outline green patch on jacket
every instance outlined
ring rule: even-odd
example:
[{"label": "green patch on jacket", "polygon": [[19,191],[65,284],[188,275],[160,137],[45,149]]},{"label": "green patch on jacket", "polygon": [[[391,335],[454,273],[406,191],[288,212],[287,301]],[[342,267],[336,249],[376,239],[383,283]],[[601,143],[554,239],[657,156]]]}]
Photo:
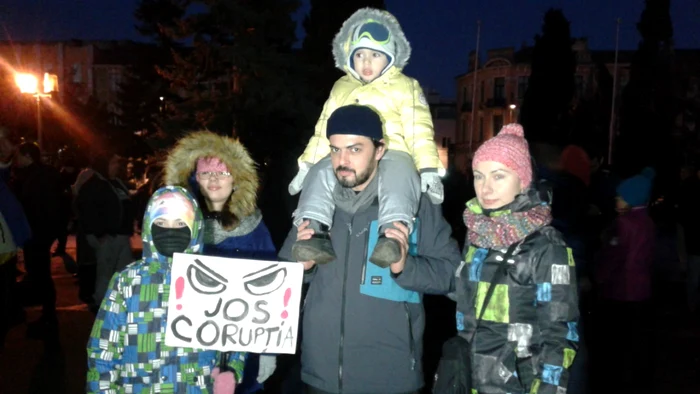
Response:
[{"label": "green patch on jacket", "polygon": [[574,360],[576,355],[576,351],[572,349],[566,348],[563,349],[564,354],[562,366],[568,369],[572,364]]},{"label": "green patch on jacket", "polygon": [[471,263],[473,259],[475,253],[477,249],[476,247],[470,245],[465,256],[465,262],[467,263]]},{"label": "green patch on jacket", "polygon": [[567,251],[568,261],[568,265],[572,267],[576,266],[575,265],[575,262],[572,249],[567,247],[566,249]]},{"label": "green patch on jacket", "polygon": [[[483,320],[501,323],[509,323],[509,300],[508,285],[504,284],[495,284],[496,287],[483,315]],[[479,282],[478,284],[476,304],[476,317],[480,316],[486,295],[491,284],[486,282]]]}]

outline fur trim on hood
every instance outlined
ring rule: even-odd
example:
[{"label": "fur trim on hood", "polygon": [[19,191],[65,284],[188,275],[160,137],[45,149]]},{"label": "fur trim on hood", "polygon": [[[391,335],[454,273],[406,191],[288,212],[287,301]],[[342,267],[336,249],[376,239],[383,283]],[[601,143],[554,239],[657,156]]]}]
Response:
[{"label": "fur trim on hood", "polygon": [[255,163],[250,156],[246,149],[238,140],[228,137],[221,136],[209,131],[198,131],[190,134],[179,140],[168,156],[165,163],[164,185],[179,185],[187,188],[196,195],[201,195],[194,176],[197,160],[201,158],[215,157],[221,160],[232,174],[234,190],[226,208],[239,220],[255,213],[257,208],[256,204],[259,181]]},{"label": "fur trim on hood", "polygon": [[342,71],[352,74],[356,78],[360,79],[356,72],[349,66],[350,46],[353,33],[356,28],[369,20],[373,20],[378,22],[385,26],[389,31],[396,44],[396,52],[394,55],[394,66],[402,70],[407,64],[411,54],[411,47],[398,21],[393,15],[386,11],[372,8],[362,8],[357,11],[345,21],[333,41],[333,54],[335,61],[335,66]]}]

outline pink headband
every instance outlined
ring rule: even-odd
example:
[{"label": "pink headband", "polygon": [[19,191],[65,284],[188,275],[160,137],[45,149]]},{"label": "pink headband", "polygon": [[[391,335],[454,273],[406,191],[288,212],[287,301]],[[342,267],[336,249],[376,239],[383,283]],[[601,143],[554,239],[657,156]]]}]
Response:
[{"label": "pink headband", "polygon": [[199,172],[228,172],[229,170],[225,164],[218,158],[214,157],[208,157],[206,158],[201,158],[197,160],[197,164],[196,171]]}]

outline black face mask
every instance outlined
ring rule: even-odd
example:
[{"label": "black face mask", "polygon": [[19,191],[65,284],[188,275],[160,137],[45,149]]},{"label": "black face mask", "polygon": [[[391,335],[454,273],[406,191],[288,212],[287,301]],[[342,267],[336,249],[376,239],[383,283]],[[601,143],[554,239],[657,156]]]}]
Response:
[{"label": "black face mask", "polygon": [[181,253],[185,251],[191,242],[191,232],[188,227],[174,228],[166,228],[153,224],[151,227],[151,233],[154,246],[161,255],[168,257],[172,257],[174,253]]}]

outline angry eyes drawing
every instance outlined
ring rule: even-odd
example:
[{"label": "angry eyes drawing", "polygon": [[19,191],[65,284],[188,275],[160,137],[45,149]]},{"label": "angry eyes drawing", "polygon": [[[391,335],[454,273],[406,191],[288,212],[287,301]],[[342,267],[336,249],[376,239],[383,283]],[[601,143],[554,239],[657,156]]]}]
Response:
[{"label": "angry eyes drawing", "polygon": [[[243,276],[243,287],[247,293],[256,296],[266,295],[274,292],[280,288],[285,281],[287,274],[286,268],[280,266],[280,264],[273,264],[253,273]],[[195,291],[201,294],[214,295],[223,293],[227,288],[228,280],[213,270],[202,263],[199,259],[195,259],[193,264],[190,265],[187,270],[187,278],[190,285]]]}]

